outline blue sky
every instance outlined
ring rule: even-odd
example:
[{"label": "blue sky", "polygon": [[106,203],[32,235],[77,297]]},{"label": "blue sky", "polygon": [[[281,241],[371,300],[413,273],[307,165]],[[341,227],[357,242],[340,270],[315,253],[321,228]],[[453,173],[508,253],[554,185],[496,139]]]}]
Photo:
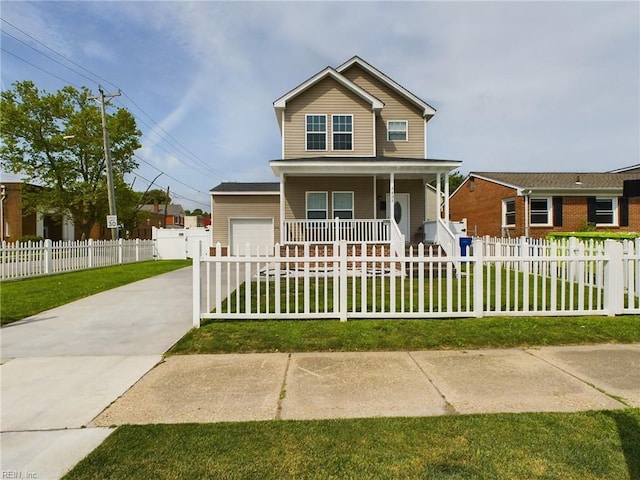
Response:
[{"label": "blue sky", "polygon": [[175,204],[209,210],[208,191],[222,181],[276,181],[267,162],[280,156],[281,143],[272,101],[328,65],[337,66],[357,54],[437,109],[428,127],[428,157],[462,160],[461,172],[478,171],[603,171],[640,163],[640,2],[208,2],[67,2],[1,2],[2,30],[1,83],[4,90],[17,80],[33,80],[39,88],[52,92],[67,84],[84,85],[96,92],[100,83],[107,93],[123,90],[115,105],[127,107],[136,117],[143,136],[135,187],[142,191],[158,173],[157,187],[173,191]]}]

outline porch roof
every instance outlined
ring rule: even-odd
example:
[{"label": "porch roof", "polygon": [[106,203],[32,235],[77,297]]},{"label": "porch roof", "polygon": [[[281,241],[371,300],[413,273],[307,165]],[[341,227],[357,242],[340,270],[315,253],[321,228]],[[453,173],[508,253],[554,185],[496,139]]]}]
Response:
[{"label": "porch roof", "polygon": [[388,175],[392,173],[401,175],[418,176],[440,173],[447,173],[459,167],[462,162],[457,160],[410,158],[380,156],[376,157],[320,157],[280,159],[270,161],[270,165],[275,175],[279,177],[283,174],[327,176],[344,175]]}]

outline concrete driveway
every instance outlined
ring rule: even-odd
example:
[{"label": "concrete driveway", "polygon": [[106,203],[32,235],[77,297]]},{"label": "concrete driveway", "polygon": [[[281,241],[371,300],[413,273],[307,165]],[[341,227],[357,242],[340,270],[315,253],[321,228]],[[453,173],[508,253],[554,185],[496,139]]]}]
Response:
[{"label": "concrete driveway", "polygon": [[111,428],[86,428],[97,415],[127,390],[162,359],[162,354],[191,328],[192,281],[190,268],[185,268],[101,293],[33,316],[24,320],[10,324],[1,329],[1,435],[2,445],[1,470],[14,478],[30,478],[47,479],[59,478],[104,440],[112,432]]}]

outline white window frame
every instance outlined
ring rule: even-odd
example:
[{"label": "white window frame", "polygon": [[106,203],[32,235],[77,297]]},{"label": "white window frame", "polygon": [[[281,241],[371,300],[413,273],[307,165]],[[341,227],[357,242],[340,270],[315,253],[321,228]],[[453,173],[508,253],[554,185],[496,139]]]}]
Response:
[{"label": "white window frame", "polygon": [[[336,217],[335,198],[336,194],[350,194],[351,198],[351,217],[349,220],[355,219],[354,193],[353,191],[335,191],[333,192],[332,193],[332,215],[331,219]],[[347,209],[338,209],[341,211],[347,211]]]},{"label": "white window frame", "polygon": [[[516,198],[507,198],[502,200],[502,228],[511,227],[515,227],[516,223]],[[508,214],[507,208],[507,204],[512,201],[514,206],[513,210],[514,222],[510,224],[506,222],[507,212]]]},{"label": "white window frame", "polygon": [[[331,128],[332,126],[331,146],[332,150],[337,151],[354,151],[354,118],[353,114],[332,114],[332,119]],[[336,132],[334,122],[336,117],[351,117],[351,132]],[[335,149],[335,134],[351,134],[351,149]]]},{"label": "white window frame", "polygon": [[[305,220],[322,220],[324,219],[309,219],[309,194],[324,194],[324,201],[325,207],[323,211],[325,212],[325,216],[324,220],[329,219],[328,198],[328,191],[306,191],[305,194]],[[322,211],[317,209],[312,210],[315,211]]]},{"label": "white window frame", "polygon": [[[529,204],[529,224],[533,227],[538,227],[553,226],[553,202],[551,197],[531,197]],[[535,222],[534,224],[533,217],[534,212],[533,205],[533,201],[542,201],[546,201],[546,208],[547,220],[545,223],[541,223]],[[539,212],[542,213],[541,209]]]},{"label": "white window frame", "polygon": [[[407,142],[409,141],[408,128],[408,121],[406,120],[388,120],[387,123],[387,141],[390,142]],[[391,131],[390,126],[391,123],[404,123],[405,126],[404,131],[405,135],[405,139],[391,139],[390,136]],[[402,130],[394,130],[394,132],[399,132]]]},{"label": "white window frame", "polygon": [[[612,216],[612,223],[596,223],[597,226],[618,226],[619,222],[618,215],[618,201],[617,197],[596,197],[596,217],[598,216],[597,201],[611,201],[611,206],[612,208],[611,212]],[[609,213],[609,209],[605,212]]]},{"label": "white window frame", "polygon": [[[327,114],[305,114],[305,151],[312,151],[310,152],[319,151],[317,152],[323,151],[327,151],[329,146],[328,143],[329,138],[328,137]],[[324,134],[325,138],[325,149],[309,149],[308,134]],[[325,121],[325,128],[324,132],[317,132],[308,130],[308,117],[324,117]]]}]

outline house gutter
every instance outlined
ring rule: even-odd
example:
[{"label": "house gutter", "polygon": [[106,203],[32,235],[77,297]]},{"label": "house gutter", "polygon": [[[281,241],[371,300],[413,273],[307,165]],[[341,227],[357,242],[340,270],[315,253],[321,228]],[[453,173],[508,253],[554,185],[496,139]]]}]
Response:
[{"label": "house gutter", "polygon": [[4,210],[4,202],[7,197],[6,190],[6,185],[0,185],[0,243],[3,243],[5,238],[5,231]]}]

